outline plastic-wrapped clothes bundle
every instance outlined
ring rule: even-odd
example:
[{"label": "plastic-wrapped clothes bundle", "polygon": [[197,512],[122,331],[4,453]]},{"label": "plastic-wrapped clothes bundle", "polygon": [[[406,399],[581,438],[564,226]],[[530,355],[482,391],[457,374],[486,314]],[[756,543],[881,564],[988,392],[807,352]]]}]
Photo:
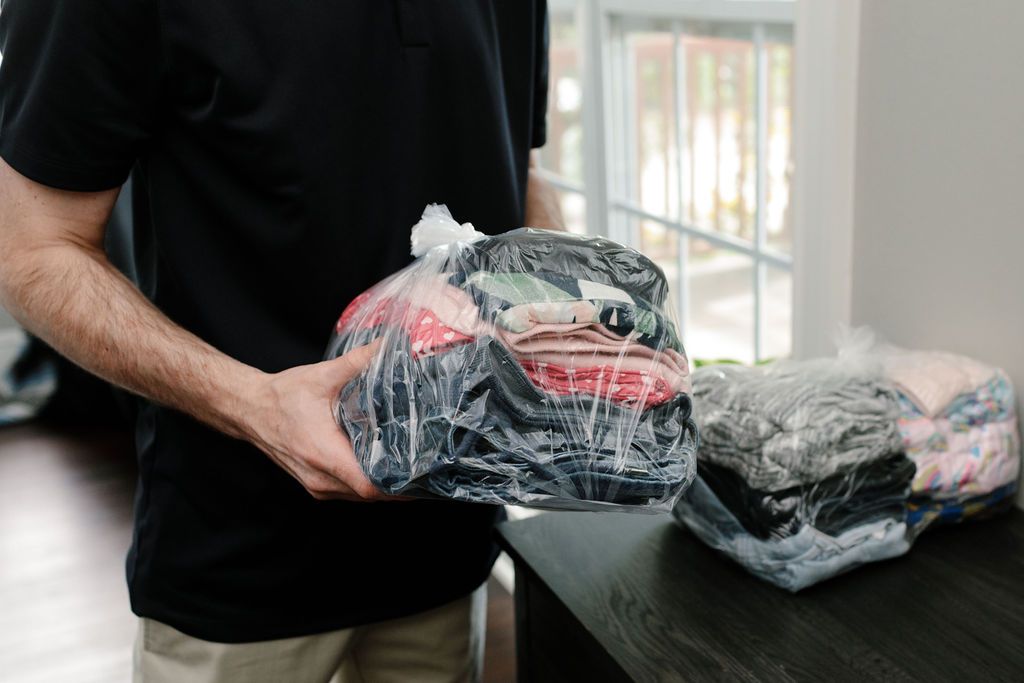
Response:
[{"label": "plastic-wrapped clothes bundle", "polygon": [[702,446],[698,461],[698,479],[676,507],[676,517],[705,541],[765,580],[795,591],[866,562],[900,555],[931,524],[988,516],[1011,506],[1020,470],[1020,441],[1013,388],[1004,372],[962,356],[937,351],[910,351],[878,343],[868,327],[846,333],[837,359],[777,363],[757,368],[721,365],[702,368],[694,373],[696,411],[702,422]]},{"label": "plastic-wrapped clothes bundle", "polygon": [[906,452],[917,468],[908,505],[908,523],[916,533],[933,523],[959,521],[973,517],[983,517],[1012,507],[1020,468],[1020,443],[1013,387],[1004,372],[966,357],[937,351],[910,351],[878,344],[868,351],[881,360],[886,378],[893,383],[898,393],[900,413],[898,423]]},{"label": "plastic-wrapped clothes bundle", "polygon": [[699,368],[693,375],[695,408],[702,425],[702,443],[698,458],[698,479],[675,507],[675,516],[701,539],[760,577],[793,592],[863,564],[904,554],[909,548],[905,506],[916,468],[904,454],[897,422],[899,413],[898,396],[872,363],[821,360],[805,362],[780,362],[760,367],[724,365]]},{"label": "plastic-wrapped clothes bundle", "polygon": [[336,412],[368,477],[382,492],[476,502],[576,509],[602,509],[614,506],[647,511],[668,510],[693,478],[697,431],[692,419],[688,363],[673,321],[663,307],[669,289],[660,268],[637,252],[604,239],[523,228],[489,238],[454,222],[444,207],[430,206],[412,232],[414,263],[357,297],[342,313],[325,356],[331,359],[378,338],[382,342],[366,372],[342,389]]}]

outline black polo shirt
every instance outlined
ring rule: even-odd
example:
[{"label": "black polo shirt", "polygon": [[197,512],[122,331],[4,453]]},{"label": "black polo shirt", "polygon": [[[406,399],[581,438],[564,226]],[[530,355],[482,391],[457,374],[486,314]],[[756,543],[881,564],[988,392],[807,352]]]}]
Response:
[{"label": "black polo shirt", "polygon": [[[0,14],[0,155],[20,173],[41,183],[70,190],[94,191],[119,186],[134,169],[135,262],[141,288],[170,318],[233,357],[269,372],[319,360],[339,311],[358,293],[408,262],[409,231],[427,202],[445,202],[457,218],[491,234],[522,225],[529,149],[543,144],[547,61],[546,2],[530,0],[4,0]],[[364,504],[316,501],[257,449],[220,435],[177,412],[145,403],[136,428],[140,475],[127,571],[133,610],[203,639],[228,642],[290,637],[411,614],[461,597],[485,580],[495,556],[491,538],[495,507],[429,502]]]}]

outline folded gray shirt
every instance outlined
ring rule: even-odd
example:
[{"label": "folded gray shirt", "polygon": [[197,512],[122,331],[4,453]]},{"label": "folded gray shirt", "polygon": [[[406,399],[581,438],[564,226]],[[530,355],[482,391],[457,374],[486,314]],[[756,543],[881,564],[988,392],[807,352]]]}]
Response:
[{"label": "folded gray shirt", "polygon": [[783,361],[760,367],[721,365],[699,368],[693,375],[694,414],[701,427],[699,458],[729,468],[743,476],[751,488],[778,490],[797,485],[809,485],[850,468],[869,463],[903,450],[897,423],[899,411],[895,390],[875,373],[853,369],[837,361],[796,362]]}]

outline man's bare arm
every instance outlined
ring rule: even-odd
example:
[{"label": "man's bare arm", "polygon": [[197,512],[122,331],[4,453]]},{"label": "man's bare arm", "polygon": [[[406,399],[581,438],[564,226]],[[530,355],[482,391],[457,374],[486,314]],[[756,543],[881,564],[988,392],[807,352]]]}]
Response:
[{"label": "man's bare arm", "polygon": [[560,207],[557,192],[541,175],[539,171],[539,150],[531,150],[530,156],[526,202],[525,225],[529,227],[542,228],[554,230],[566,230]]},{"label": "man's bare arm", "polygon": [[372,349],[358,349],[338,359],[268,374],[232,359],[168,319],[110,264],[102,248],[105,226],[118,193],[117,189],[96,193],[67,192],[43,186],[22,176],[0,159],[0,301],[20,323],[81,366],[119,386],[186,413],[231,436],[253,442],[318,498],[368,499],[380,496],[360,470],[348,441],[335,423],[330,408],[337,390],[368,363]]}]

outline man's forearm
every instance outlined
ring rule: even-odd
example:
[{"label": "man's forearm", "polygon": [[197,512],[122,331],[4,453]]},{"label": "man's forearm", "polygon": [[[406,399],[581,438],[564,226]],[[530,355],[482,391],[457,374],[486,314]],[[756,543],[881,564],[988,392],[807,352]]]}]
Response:
[{"label": "man's forearm", "polygon": [[61,241],[5,252],[0,260],[0,293],[5,307],[23,325],[79,365],[113,383],[158,402],[183,411],[233,436],[243,436],[238,420],[247,391],[262,373],[225,355],[168,319],[110,264],[104,253],[93,245]]},{"label": "man's forearm", "polygon": [[232,436],[246,439],[269,457],[317,499],[375,500],[383,496],[364,475],[350,443],[336,422],[331,410],[339,390],[366,368],[375,353],[375,345],[362,346],[332,360],[293,367],[270,374],[234,360],[168,319],[110,264],[102,248],[105,226],[117,195],[116,189],[90,193],[65,191],[41,185],[25,178],[0,158],[0,301],[21,323],[78,364],[113,383],[188,414]]},{"label": "man's forearm", "polygon": [[531,150],[526,199],[525,224],[528,227],[542,228],[554,230],[565,230],[564,222],[561,211],[557,191],[542,176],[539,170],[538,150]]}]

